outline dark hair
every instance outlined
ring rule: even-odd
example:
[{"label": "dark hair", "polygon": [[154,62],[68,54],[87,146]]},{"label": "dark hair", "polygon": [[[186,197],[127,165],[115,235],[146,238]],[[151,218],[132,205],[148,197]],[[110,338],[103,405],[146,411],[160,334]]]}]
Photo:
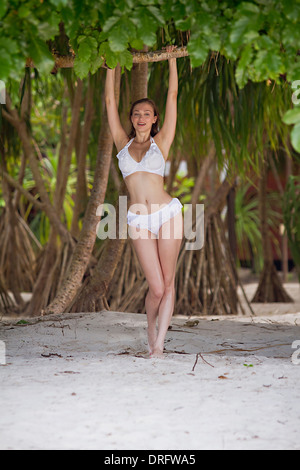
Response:
[{"label": "dark hair", "polygon": [[159,114],[158,110],[154,101],[148,98],[143,98],[134,102],[131,106],[129,117],[131,125],[131,129],[130,131],[129,138],[131,138],[135,137],[136,133],[136,132],[133,125],[132,126],[131,118],[133,111],[134,107],[138,104],[143,103],[149,103],[152,107],[154,112],[154,116],[158,116],[156,121],[152,126],[150,134],[153,138],[159,131]]}]

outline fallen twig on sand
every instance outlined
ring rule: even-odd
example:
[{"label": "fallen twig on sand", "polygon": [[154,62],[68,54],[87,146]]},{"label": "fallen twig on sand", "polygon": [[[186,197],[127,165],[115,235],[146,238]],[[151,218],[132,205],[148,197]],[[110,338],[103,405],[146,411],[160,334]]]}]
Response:
[{"label": "fallen twig on sand", "polygon": [[201,353],[197,353],[196,355],[196,359],[194,365],[192,369],[192,372],[194,372],[196,366],[198,361],[198,358],[201,357],[201,358],[205,363],[213,368],[214,368],[214,366],[207,362],[203,357]]}]

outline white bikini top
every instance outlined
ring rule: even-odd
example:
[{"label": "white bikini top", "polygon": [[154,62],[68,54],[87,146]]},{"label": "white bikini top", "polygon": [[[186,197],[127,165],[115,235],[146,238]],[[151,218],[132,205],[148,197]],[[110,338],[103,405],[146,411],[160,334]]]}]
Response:
[{"label": "white bikini top", "polygon": [[136,172],[140,171],[158,174],[159,175],[164,176],[165,164],[165,160],[159,148],[152,137],[150,135],[150,147],[140,162],[138,162],[132,158],[129,152],[129,147],[133,141],[134,138],[129,141],[126,145],[117,155],[118,160],[119,160],[118,164],[124,178]]}]

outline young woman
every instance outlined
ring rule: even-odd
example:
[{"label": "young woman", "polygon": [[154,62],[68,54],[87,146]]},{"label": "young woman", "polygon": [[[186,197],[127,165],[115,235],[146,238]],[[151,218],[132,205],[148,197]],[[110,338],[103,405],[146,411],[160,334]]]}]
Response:
[{"label": "young woman", "polygon": [[[126,184],[130,197],[130,208],[127,214],[128,230],[135,250],[149,286],[145,301],[145,305],[148,324],[148,343],[150,356],[159,357],[163,355],[165,337],[174,311],[175,289],[175,270],[183,234],[183,226],[182,205],[177,198],[172,198],[164,189],[164,168],[175,134],[177,115],[178,80],[176,59],[172,58],[169,62],[169,83],[164,123],[160,130],[158,126],[159,122],[159,114],[153,101],[146,98],[133,103],[130,112],[130,118],[132,126],[131,134],[128,136],[121,124],[114,95],[114,70],[107,70],[106,85],[106,103],[109,125],[118,153],[119,166]],[[166,51],[172,51],[174,47],[168,46]]]}]

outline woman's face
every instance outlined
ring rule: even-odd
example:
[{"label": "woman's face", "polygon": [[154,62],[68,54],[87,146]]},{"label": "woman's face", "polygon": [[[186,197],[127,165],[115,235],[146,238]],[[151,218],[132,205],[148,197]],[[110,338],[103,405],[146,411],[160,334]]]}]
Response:
[{"label": "woman's face", "polygon": [[150,132],[153,124],[156,122],[157,118],[154,114],[154,110],[151,104],[147,102],[143,102],[136,105],[133,109],[131,117],[132,124],[136,131],[141,132]]}]

